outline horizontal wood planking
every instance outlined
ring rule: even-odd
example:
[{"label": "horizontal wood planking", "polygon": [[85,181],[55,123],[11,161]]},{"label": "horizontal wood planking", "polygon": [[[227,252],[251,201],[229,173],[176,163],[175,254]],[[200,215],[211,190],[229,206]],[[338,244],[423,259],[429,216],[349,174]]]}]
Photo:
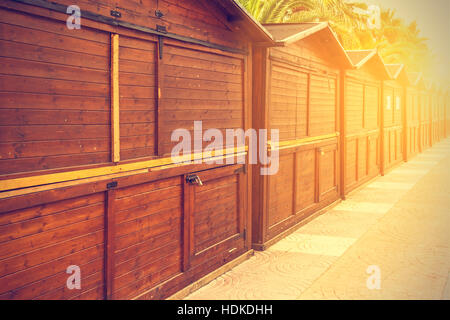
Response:
[{"label": "horizontal wood planking", "polygon": [[[156,71],[155,58],[156,42],[143,41],[143,40],[122,36],[119,43],[119,65],[120,117],[120,130],[121,160],[126,160],[144,157],[155,156],[156,152],[155,148],[156,144]],[[133,128],[139,125],[139,130],[128,131],[127,127]]]},{"label": "horizontal wood planking", "polygon": [[380,96],[382,90],[381,86],[382,84],[373,70],[368,67],[364,67],[356,70],[347,70],[345,76],[345,86],[343,90],[345,98],[344,115],[344,124],[345,128],[343,156],[345,163],[343,163],[343,186],[345,194],[377,175],[380,171],[381,140],[380,131],[380,123],[381,117],[380,108],[383,100]]},{"label": "horizontal wood planking", "polygon": [[[103,233],[104,193],[99,193],[84,197],[75,198],[10,212],[1,216],[1,224],[2,235],[0,249],[0,279],[1,289],[0,297],[22,299],[30,299],[43,298],[47,299],[70,298],[102,285],[103,251]],[[80,291],[76,290],[71,291],[66,288],[67,275],[66,270],[69,265],[79,265],[82,269],[82,278],[85,282]],[[97,299],[103,296],[99,295]]]},{"label": "horizontal wood planking", "polygon": [[207,189],[200,187],[196,188],[194,207],[193,219],[194,227],[193,233],[194,239],[194,252],[198,253],[238,233],[239,233],[238,223],[240,219],[238,210],[239,192],[237,176],[233,175],[206,182],[204,184]]},{"label": "horizontal wood planking", "polygon": [[[212,128],[220,129],[225,138],[225,129],[243,128],[243,64],[242,60],[220,55],[188,49],[172,45],[165,45],[164,50],[164,70],[162,90],[163,108],[160,121],[160,144],[163,154],[168,154],[175,144],[170,141],[172,131],[180,128],[189,130],[193,136],[194,121],[202,121],[203,131]],[[231,76],[235,79],[230,82]],[[207,146],[205,141],[202,146]],[[207,110],[202,106],[208,106]],[[213,77],[205,76],[209,74]]]},{"label": "horizontal wood planking", "polygon": [[[158,276],[166,267],[165,263],[170,260],[169,265],[173,264],[180,260],[181,248],[181,221],[182,209],[181,205],[182,197],[180,176],[167,179],[134,186],[118,190],[114,206],[115,210],[116,229],[115,276],[114,283],[115,291],[113,295],[116,299],[133,297],[152,287],[157,285],[159,281],[155,282],[153,278]],[[179,268],[166,277],[174,276],[180,270]],[[167,234],[172,234],[171,238],[167,239]],[[166,239],[162,243],[161,239]],[[182,266],[179,261],[178,266]]]},{"label": "horizontal wood planking", "polygon": [[307,136],[307,85],[308,81],[307,74],[299,72],[281,65],[273,64],[271,72],[271,85],[270,90],[271,96],[270,111],[269,113],[271,117],[270,122],[270,129],[279,129],[279,138],[281,141],[301,138]]},{"label": "horizontal wood planking", "polygon": [[[41,42],[33,42],[33,37],[24,37],[22,42],[9,39],[1,39],[10,52],[23,52],[23,69],[16,68],[17,56],[0,56],[0,60],[5,66],[2,82],[6,91],[0,93],[1,108],[5,110],[3,119],[12,130],[1,136],[2,143],[16,143],[18,138],[24,144],[39,142],[44,147],[35,149],[38,154],[55,155],[39,160],[43,165],[42,169],[52,169],[56,162],[63,163],[65,154],[58,154],[58,146],[66,142],[67,146],[84,141],[80,148],[96,150],[91,134],[99,141],[110,141],[108,117],[110,104],[109,97],[109,40],[106,32],[106,41],[98,41],[85,30],[93,31],[84,25],[81,34],[67,39],[65,21],[55,21],[26,16],[33,23],[18,27],[32,29],[32,35],[39,38],[49,33],[62,44],[62,49],[46,39]],[[159,182],[153,184],[150,194],[141,195],[134,189],[131,203],[118,195],[117,207],[125,218],[115,228],[120,265],[115,271],[118,278],[117,295],[133,298],[138,290],[145,290],[170,278],[179,267],[180,254],[173,254],[179,246],[167,243],[180,233],[181,220],[173,217],[181,212],[172,199],[181,198],[173,189],[180,188],[179,183],[171,187],[161,187],[160,195],[156,195]],[[172,100],[173,120],[187,117],[204,118],[207,125],[226,128],[239,122],[239,128],[243,127],[244,72],[243,57],[192,51],[190,58],[204,60],[200,64],[192,63],[189,68],[174,69],[175,76],[167,78],[166,84],[173,94],[166,97]],[[148,104],[156,98],[154,63],[155,50],[146,50],[147,41],[141,45],[134,37],[127,42],[121,34],[121,61],[119,78],[121,97],[121,157],[130,159],[152,155],[156,116]],[[53,216],[34,216],[35,211],[27,213],[34,217],[34,223],[17,222],[0,226],[7,236],[0,240],[22,244],[23,238],[31,237],[32,244],[38,248],[53,237],[59,241],[68,242],[57,230],[63,228],[62,221],[85,228],[98,228],[105,218],[98,210],[104,209],[104,199],[101,204],[88,204],[88,211],[70,207],[69,212],[58,212]],[[92,259],[82,265],[88,272],[83,280],[84,291],[71,291],[64,287],[51,287],[66,279],[64,271],[24,286],[22,291],[12,293],[17,297],[27,297],[26,292],[35,294],[35,299],[81,299],[102,298],[105,291],[103,269],[104,244],[98,244],[96,253],[100,258],[92,258],[93,250],[84,253]],[[198,266],[186,276],[187,281],[205,274],[218,266],[243,253],[243,239],[228,239],[204,255],[197,257]],[[219,41],[241,47],[245,41],[237,41],[236,33],[229,30],[220,22],[208,36],[220,35]],[[115,3],[105,0],[92,5],[91,1],[81,1],[86,7],[100,13],[109,14],[108,6]],[[132,1],[123,1],[121,9],[127,18],[141,9]],[[86,41],[89,49],[106,48],[105,55],[80,52],[79,41]],[[212,5],[200,0],[202,9],[195,14],[199,18],[203,9],[204,19],[216,22],[210,17]],[[86,70],[79,82],[70,87],[71,73],[81,68]],[[205,240],[199,233],[200,245],[215,244],[219,237],[226,237],[228,231]],[[80,178],[75,171],[52,179],[48,176],[50,182]],[[218,221],[223,218],[218,212],[227,213],[231,205],[214,211],[214,202],[208,204]],[[243,201],[242,186],[236,183],[235,200]],[[86,243],[103,238],[104,230],[98,230]],[[193,14],[175,3],[177,15]],[[228,25],[227,16],[221,12],[213,15]],[[9,244],[0,250],[0,257],[11,253]],[[106,159],[110,151],[101,147],[97,153]],[[146,231],[145,235],[136,237],[133,231],[142,227]],[[190,25],[202,23],[184,18],[177,21]],[[33,157],[25,158],[10,164],[18,167]],[[70,158],[75,162],[83,158],[74,150]],[[156,245],[158,240],[160,245],[156,250],[143,252],[149,245]],[[62,251],[58,250],[53,253],[45,251],[44,255],[56,258]],[[145,262],[152,257],[162,257],[152,266]],[[74,52],[74,61],[65,58],[63,52]],[[131,242],[140,241],[129,253],[125,254]],[[206,92],[193,100],[189,92]],[[187,70],[192,73],[186,78],[177,73]],[[51,117],[52,112],[64,115],[64,122],[58,117]],[[42,223],[41,237],[33,237]],[[227,251],[238,243],[238,251],[231,253]],[[45,126],[46,129],[35,136],[33,132]],[[38,257],[31,256],[31,265],[39,261]],[[174,59],[174,63],[186,63],[186,59]],[[70,236],[77,230],[71,229],[63,235]],[[146,277],[147,271],[153,271],[151,278]],[[45,20],[42,28],[36,20]],[[178,27],[170,25],[169,30],[173,32]],[[42,65],[50,65],[50,69],[42,70]],[[170,164],[164,160],[152,164]],[[27,186],[41,183],[36,179]],[[191,78],[197,74],[202,75],[202,79]],[[89,188],[93,190],[99,186],[93,183]],[[78,101],[69,104],[67,97]],[[92,174],[97,175],[109,172],[105,170]],[[137,16],[136,22],[147,20]],[[35,79],[21,79],[34,76],[39,77]],[[49,143],[58,139],[56,146]],[[13,24],[14,18],[4,24]],[[154,196],[153,202],[144,202]],[[50,29],[57,22],[58,28]],[[137,279],[131,286],[130,279]],[[12,3],[12,7],[24,5]],[[45,197],[51,201],[51,193]],[[12,297],[9,292],[2,296]],[[27,151],[25,155],[36,155]],[[37,9],[41,14],[46,10]],[[53,92],[44,91],[49,87]],[[16,261],[10,266],[18,266]],[[223,105],[228,109],[222,112]],[[116,172],[123,170],[121,165]],[[173,224],[178,225],[171,231]],[[10,50],[16,44],[16,50]],[[19,110],[13,113],[9,109]]]},{"label": "horizontal wood planking", "polygon": [[336,92],[337,88],[336,83],[336,78],[311,75],[310,96],[310,120],[310,135],[315,136],[337,132],[337,109]]},{"label": "horizontal wood planking", "polygon": [[[85,27],[81,33],[71,33],[65,26],[55,22],[1,9],[3,14],[0,20],[0,43],[2,47],[0,61],[4,67],[0,73],[1,90],[0,97],[0,106],[2,113],[0,120],[0,150],[1,174],[6,174],[87,164],[106,163],[109,150],[109,101],[104,97],[109,91],[109,55],[108,35]],[[78,47],[84,50],[77,51]]]}]

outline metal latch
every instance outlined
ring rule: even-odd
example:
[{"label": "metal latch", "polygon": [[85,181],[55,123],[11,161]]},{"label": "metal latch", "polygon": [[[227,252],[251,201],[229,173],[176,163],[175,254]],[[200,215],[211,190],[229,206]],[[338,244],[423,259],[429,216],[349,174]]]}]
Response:
[{"label": "metal latch", "polygon": [[110,12],[111,16],[119,18],[121,17],[121,12],[115,10],[111,10]]},{"label": "metal latch", "polygon": [[199,176],[194,174],[195,175],[190,175],[186,177],[186,182],[190,184],[196,184],[200,186],[203,186],[203,183]]},{"label": "metal latch", "polygon": [[111,182],[106,185],[107,189],[109,189],[117,187],[118,183],[117,181],[113,181]]}]

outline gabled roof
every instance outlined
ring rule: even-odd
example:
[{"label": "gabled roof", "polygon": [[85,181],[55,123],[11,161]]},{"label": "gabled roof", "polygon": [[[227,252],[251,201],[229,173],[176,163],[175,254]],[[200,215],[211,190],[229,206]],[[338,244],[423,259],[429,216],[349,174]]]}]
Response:
[{"label": "gabled roof", "polygon": [[425,79],[424,77],[423,82],[423,84],[426,91],[427,89],[427,91],[432,89],[432,83],[429,79]]},{"label": "gabled roof", "polygon": [[393,79],[397,79],[401,71],[403,70],[404,66],[403,64],[386,64],[386,68],[387,68],[392,78]]},{"label": "gabled roof", "polygon": [[223,11],[227,13],[227,18],[231,24],[235,24],[241,26],[252,40],[252,41],[260,43],[262,45],[274,45],[274,41],[270,33],[253,17],[248,13],[244,7],[240,4],[238,0],[212,0],[215,4],[219,6]]},{"label": "gabled roof", "polygon": [[347,50],[347,53],[352,63],[356,68],[360,68],[361,67],[377,53],[376,49],[372,49],[370,50]]},{"label": "gabled roof", "polygon": [[309,39],[315,36],[320,37],[324,37],[326,41],[318,41],[318,43],[323,43],[330,44],[336,51],[342,61],[345,68],[354,68],[346,52],[339,41],[336,35],[327,22],[306,22],[304,23],[296,23],[274,24],[263,24],[263,28],[264,26],[273,37],[276,46],[286,46],[299,41]]},{"label": "gabled roof", "polygon": [[436,82],[432,81],[431,80],[429,90],[431,90],[433,92],[438,92],[439,90],[439,88]]},{"label": "gabled roof", "polygon": [[405,68],[406,67],[402,64],[385,64],[386,68],[390,74],[392,80],[396,80],[402,82],[406,85],[410,84]]},{"label": "gabled roof", "polygon": [[381,57],[376,49],[372,49],[368,50],[346,50],[347,54],[352,62],[354,68],[359,69],[369,63],[373,63],[376,67],[376,69],[380,71],[383,79],[387,80],[391,78],[391,76],[386,66]]},{"label": "gabled roof", "polygon": [[418,72],[407,72],[407,74],[409,81],[411,85],[416,86],[419,84],[422,79],[422,73]]},{"label": "gabled roof", "polygon": [[307,23],[298,23],[276,24],[264,24],[264,26],[273,37],[277,44],[282,45],[286,45],[300,40],[316,32],[324,29],[328,27],[328,22],[309,22]]}]

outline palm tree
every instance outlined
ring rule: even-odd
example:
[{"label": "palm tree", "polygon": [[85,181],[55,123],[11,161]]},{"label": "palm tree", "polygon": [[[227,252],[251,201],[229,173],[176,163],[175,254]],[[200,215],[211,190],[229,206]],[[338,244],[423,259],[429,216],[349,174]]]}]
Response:
[{"label": "palm tree", "polygon": [[395,11],[389,9],[381,11],[381,27],[377,29],[369,29],[366,22],[368,15],[357,13],[356,9],[367,9],[367,4],[355,2],[351,3],[345,0],[239,0],[248,11],[261,23],[293,23],[327,21],[336,33],[344,48],[348,50],[355,49],[368,49],[377,48],[384,60],[388,63],[405,63],[410,70],[427,70],[431,63],[432,56],[426,43],[427,39],[420,36],[420,32],[415,21],[407,26],[402,19],[398,18]]},{"label": "palm tree", "polygon": [[280,23],[285,22],[285,19],[289,11],[305,2],[309,2],[308,0],[304,1],[292,0],[240,0],[241,3],[252,16],[257,20],[262,23]]},{"label": "palm tree", "polygon": [[355,36],[355,32],[359,31],[362,21],[367,18],[354,12],[354,7],[358,7],[365,6],[365,4],[353,3],[354,4],[347,3],[343,0],[240,0],[244,7],[261,23],[295,23],[321,21],[328,21],[346,48],[353,49],[358,48],[360,43]]}]

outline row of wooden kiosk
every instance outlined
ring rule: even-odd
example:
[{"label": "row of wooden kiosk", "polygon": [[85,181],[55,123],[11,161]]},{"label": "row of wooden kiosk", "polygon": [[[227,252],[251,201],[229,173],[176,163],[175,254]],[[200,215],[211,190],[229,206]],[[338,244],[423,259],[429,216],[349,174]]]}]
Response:
[{"label": "row of wooden kiosk", "polygon": [[[428,83],[418,74],[406,72],[402,65],[385,65],[376,50],[345,51],[327,23],[260,25],[234,0],[148,0],[144,1],[82,0],[0,0],[0,299],[164,299],[212,272],[217,272],[257,250],[263,250],[294,228],[361,185],[444,138],[450,132],[450,109],[447,92]],[[193,162],[175,165],[169,153],[177,142],[170,138],[174,129],[183,128],[193,132],[195,120],[202,120],[202,130],[217,128],[225,134],[225,129],[279,129],[279,143],[268,141],[268,153],[279,152],[279,169],[276,175],[260,175],[260,165]],[[226,145],[222,151],[209,155],[193,149],[193,156],[209,160],[232,159],[247,154],[247,149]],[[68,28],[67,6],[76,4],[81,10],[81,28]],[[74,265],[81,269],[81,289],[69,289],[67,268]]]}]

